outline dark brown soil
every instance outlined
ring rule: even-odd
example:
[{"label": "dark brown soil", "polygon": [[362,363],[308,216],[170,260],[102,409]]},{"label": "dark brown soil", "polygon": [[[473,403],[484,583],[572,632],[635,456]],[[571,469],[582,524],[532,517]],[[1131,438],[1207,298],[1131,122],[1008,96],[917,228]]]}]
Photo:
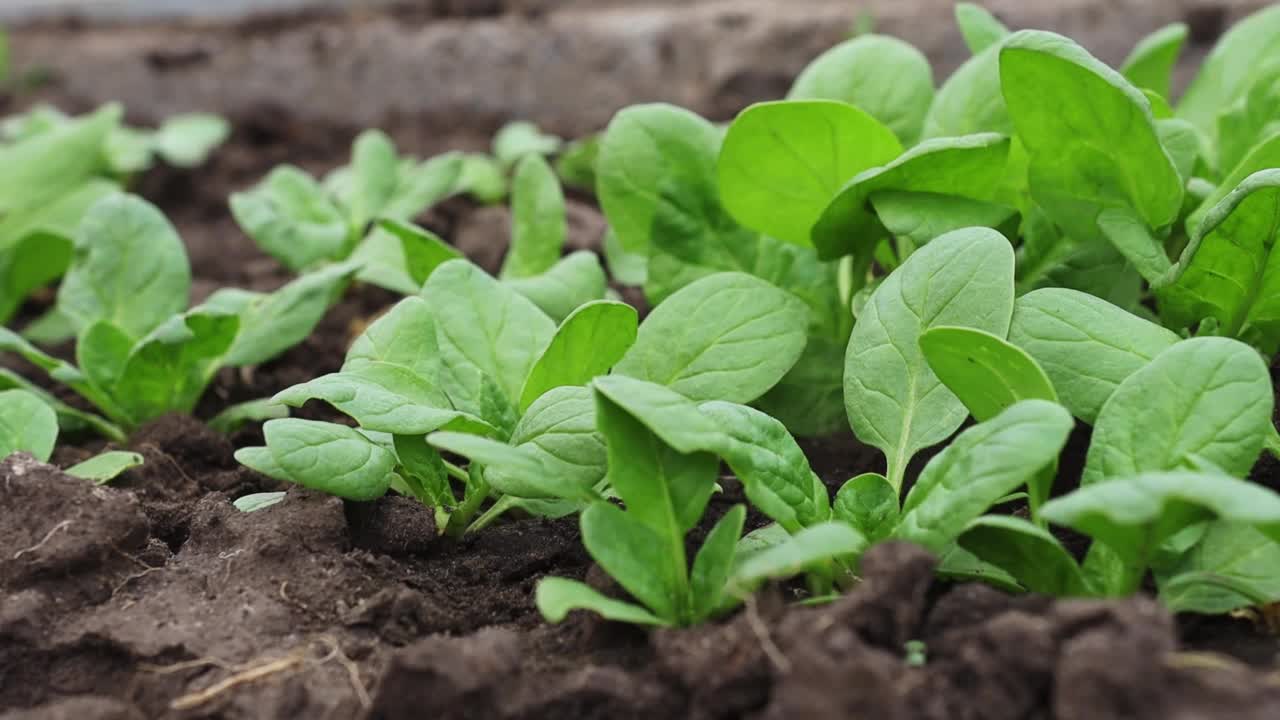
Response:
[{"label": "dark brown soil", "polygon": [[[359,506],[291,487],[285,502],[252,514],[237,512],[230,500],[251,492],[286,488],[235,463],[234,448],[262,441],[259,426],[225,438],[191,417],[170,415],[142,428],[128,444],[148,461],[107,488],[95,487],[22,455],[0,462],[0,720],[182,718],[730,718],[1041,719],[1076,720],[1280,717],[1280,644],[1246,619],[1172,617],[1148,598],[1103,603],[1008,595],[984,586],[935,580],[933,558],[910,545],[876,547],[863,562],[864,581],[840,602],[814,609],[786,604],[784,588],[769,588],[740,613],[696,629],[646,632],[576,613],[559,626],[546,625],[531,604],[535,582],[551,573],[608,585],[582,549],[575,520],[511,519],[457,543],[437,536],[430,511],[399,497]],[[345,161],[352,131],[301,124],[276,107],[240,119],[233,141],[197,174],[161,169],[145,177],[136,189],[168,211],[186,239],[196,275],[196,298],[227,285],[271,290],[289,277],[240,233],[225,207],[227,193],[251,185],[276,163],[290,162],[319,171]],[[205,419],[231,403],[267,395],[339,367],[349,341],[396,298],[375,288],[354,287],[305,343],[252,372],[223,372],[196,412]],[[419,219],[492,270],[506,246],[507,211],[453,198]],[[804,443],[815,469],[832,490],[857,473],[882,469],[879,454],[847,435]],[[571,246],[595,248],[604,222],[590,202],[573,202]],[[1061,492],[1078,476],[1089,435],[1074,434],[1062,465]],[[69,438],[53,460],[64,466],[102,448],[93,438]],[[732,483],[713,502],[708,524],[741,496]],[[1280,487],[1280,466],[1264,458],[1253,479]],[[923,642],[925,665],[908,662],[907,643]],[[306,416],[334,418],[326,408],[307,406]]]}]

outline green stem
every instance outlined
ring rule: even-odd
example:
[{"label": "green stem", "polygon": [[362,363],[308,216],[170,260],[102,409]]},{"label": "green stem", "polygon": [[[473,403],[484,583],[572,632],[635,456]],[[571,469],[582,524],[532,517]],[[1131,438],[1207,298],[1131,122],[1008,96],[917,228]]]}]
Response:
[{"label": "green stem", "polygon": [[[471,523],[472,519],[478,511],[489,494],[490,489],[487,483],[483,478],[483,470],[476,465],[472,465],[472,472],[466,475],[466,488],[463,502],[451,513],[445,533],[451,537],[458,538],[463,536]],[[446,469],[451,465],[446,462]],[[449,474],[454,474],[451,468]]]},{"label": "green stem", "polygon": [[467,471],[455,464],[447,460],[443,460],[444,467],[450,476],[462,483],[469,484],[471,479]]},{"label": "green stem", "polygon": [[1280,434],[1273,424],[1269,424],[1269,432],[1268,432],[1264,440],[1264,445],[1265,449],[1278,459],[1280,459]]}]

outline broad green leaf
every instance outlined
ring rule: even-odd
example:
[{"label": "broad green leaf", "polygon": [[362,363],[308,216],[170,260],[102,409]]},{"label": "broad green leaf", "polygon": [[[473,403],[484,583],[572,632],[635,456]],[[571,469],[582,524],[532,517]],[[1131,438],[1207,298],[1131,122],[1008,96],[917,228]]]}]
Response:
[{"label": "broad green leaf", "polygon": [[632,416],[663,442],[685,454],[701,451],[709,452],[724,442],[724,434],[712,419],[699,408],[699,403],[665,386],[620,375],[595,378],[591,385],[594,389]]},{"label": "broad green leaf", "polygon": [[1175,326],[1188,327],[1209,318],[1216,320],[1222,334],[1255,342],[1271,355],[1280,344],[1280,261],[1273,251],[1280,228],[1280,169],[1263,171],[1252,175],[1208,213],[1193,233],[1180,261],[1178,278],[1158,292],[1162,316]]},{"label": "broad green leaf", "polygon": [[401,162],[397,185],[393,194],[379,213],[381,219],[393,222],[408,222],[445,197],[455,192],[463,169],[463,156],[456,152],[450,152],[431,158],[420,164],[410,160]]},{"label": "broad green leaf", "polygon": [[753,506],[791,532],[828,520],[831,514],[826,488],[811,470],[808,460],[782,423],[753,408],[728,402],[713,401],[699,404],[698,411],[720,427],[720,435],[714,443],[708,443],[698,449],[714,452],[725,460],[743,485],[745,493]]},{"label": "broad green leaf", "polygon": [[146,171],[154,165],[153,149],[154,145],[152,132],[121,126],[115,128],[106,136],[102,148],[110,173],[119,176],[128,176]]},{"label": "broad green leaf", "polygon": [[888,478],[895,489],[901,488],[907,463],[916,452],[945,439],[960,427],[968,413],[961,400],[945,387],[929,367],[919,346],[919,335],[934,326],[949,325],[971,327],[1002,335],[1007,332],[1013,305],[1013,252],[1006,238],[992,230],[976,228],[949,233],[916,252],[872,293],[851,335],[844,365],[844,399],[850,423],[859,439],[882,450],[888,458]]},{"label": "broad green leaf", "polygon": [[599,153],[601,134],[593,133],[568,142],[562,147],[555,160],[555,169],[562,182],[567,186],[586,191],[594,191],[596,180],[595,164]]},{"label": "broad green leaf", "polygon": [[1074,424],[1070,415],[1062,406],[1043,400],[1023,400],[995,417],[963,432],[928,463],[905,500],[894,537],[918,543],[939,553],[960,536],[968,524],[983,514],[998,500],[1034,478],[1038,471],[1056,460]]},{"label": "broad green leaf", "polygon": [[275,458],[270,448],[262,446],[240,448],[234,454],[236,461],[245,466],[267,477],[284,482],[295,482],[288,473]]},{"label": "broad green leaf", "polygon": [[509,122],[499,129],[492,141],[493,156],[504,166],[509,168],[517,165],[521,161],[531,156],[551,155],[559,149],[562,143],[559,137],[541,132],[535,124],[524,121]]},{"label": "broad green leaf", "polygon": [[37,396],[27,391],[15,389],[0,391],[0,458],[6,457],[15,452],[27,452],[42,462],[48,460],[52,453],[58,434],[57,416],[51,408]]},{"label": "broad green leaf", "polygon": [[[1156,119],[1156,128],[1162,145],[1168,154],[1184,183],[1190,181],[1193,177],[1202,154],[1202,140],[1197,131],[1189,122],[1175,118]],[[1184,206],[1191,198],[1184,195]]]},{"label": "broad green leaf", "polygon": [[216,372],[236,336],[239,324],[236,316],[194,311],[175,316],[138,341],[132,350],[111,392],[114,399],[128,414],[133,424],[138,425],[169,412],[191,412]]},{"label": "broad green leaf", "polygon": [[618,404],[600,389],[606,383],[600,383],[595,393],[597,426],[608,447],[608,478],[613,489],[626,505],[628,514],[657,534],[673,555],[671,565],[685,571],[683,537],[699,520],[714,488],[719,464],[715,456],[708,453],[683,453],[666,443],[626,407]]},{"label": "broad green leaf", "polygon": [[92,205],[105,196],[119,190],[115,182],[94,178],[45,203],[13,210],[0,218],[0,322],[7,321],[30,293],[46,285],[62,275],[71,261],[74,235],[81,219]]},{"label": "broad green leaf", "polygon": [[502,280],[503,284],[528,299],[554,321],[561,322],[581,306],[589,302],[604,298],[606,293],[606,277],[597,255],[592,251],[576,251],[561,259],[547,271],[540,275]]},{"label": "broad green leaf", "polygon": [[274,257],[291,270],[301,270],[322,260],[339,258],[347,250],[350,231],[342,214],[312,177],[296,167],[285,165],[274,168],[262,182],[248,191],[232,194],[229,200],[232,213],[241,229],[256,242],[263,251]]},{"label": "broad green leaf", "polygon": [[421,292],[435,320],[442,361],[446,367],[470,369],[492,378],[510,403],[518,402],[523,384],[531,368],[555,334],[554,322],[522,295],[495,280],[478,267],[464,260],[452,260],[441,265],[431,275]]},{"label": "broad green leaf", "polygon": [[660,618],[638,605],[607,597],[582,582],[558,577],[547,577],[538,582],[534,601],[545,619],[552,624],[562,622],[571,610],[589,610],[608,620],[633,624],[661,626],[672,624],[669,620]]},{"label": "broad green leaf", "polygon": [[1270,376],[1266,365],[1251,347],[1227,338],[1201,337],[1178,342],[1124,380],[1103,406],[1096,421],[1081,485],[1152,471],[1173,470],[1191,465],[1193,460],[1206,460],[1227,474],[1241,477],[1247,474],[1259,456],[1271,420],[1273,401]]},{"label": "broad green leaf", "polygon": [[1017,517],[988,515],[978,518],[968,525],[958,539],[959,545],[985,562],[992,564],[1008,573],[1029,591],[1058,596],[1078,596],[1091,594],[1091,590],[1078,563],[1050,532],[1032,523]]},{"label": "broad green leaf", "polygon": [[833,517],[850,525],[873,543],[888,538],[898,522],[900,509],[898,491],[892,487],[884,476],[878,473],[864,473],[847,481],[837,493],[832,508]]},{"label": "broad green leaf", "polygon": [[236,499],[233,503],[237,510],[247,513],[265,509],[282,502],[288,493],[281,491],[269,492],[252,493]]},{"label": "broad green leaf", "polygon": [[76,343],[76,361],[83,370],[84,375],[97,387],[109,392],[114,388],[116,382],[121,378],[135,344],[133,340],[121,330],[107,321],[97,321],[82,331]]},{"label": "broad green leaf", "polygon": [[524,383],[520,398],[520,409],[523,413],[542,395],[553,388],[564,386],[584,385],[597,376],[606,374],[624,355],[635,341],[638,321],[635,309],[623,303],[608,301],[594,301],[578,308],[563,321],[550,343],[536,361]]},{"label": "broad green leaf", "polygon": [[1187,217],[1185,225],[1188,236],[1195,236],[1207,219],[1207,215],[1221,206],[1222,201],[1235,191],[1251,176],[1261,171],[1280,167],[1280,128],[1277,128],[1251,148],[1240,161],[1205,198],[1198,207]]},{"label": "broad green leaf", "polygon": [[427,302],[418,297],[410,297],[402,300],[366,328],[364,332],[353,341],[342,369],[348,371],[365,362],[381,362],[399,366],[427,380],[437,380],[440,370],[439,347],[435,320]]},{"label": "broad green leaf", "polygon": [[[1280,119],[1277,115],[1277,110],[1280,106],[1280,54],[1269,60],[1270,70],[1259,76],[1246,94],[1220,113],[1217,120],[1218,140],[1216,164],[1219,170],[1228,171],[1238,167],[1242,160],[1263,140],[1280,129]],[[1209,154],[1210,148],[1205,148],[1205,154]]]},{"label": "broad green leaf", "polygon": [[58,292],[58,308],[82,329],[99,320],[105,320],[120,328],[133,338],[140,338],[188,307],[191,273],[184,245],[174,228],[159,210],[139,197],[128,195],[111,195],[96,202],[83,217],[76,235],[75,256]]},{"label": "broad green leaf", "polygon": [[511,190],[512,214],[511,244],[501,269],[501,277],[519,278],[539,275],[551,269],[560,258],[561,250],[567,235],[564,198],[559,181],[551,167],[539,154],[528,154],[517,164]]},{"label": "broad green leaf", "polygon": [[680,621],[689,617],[692,610],[682,537],[663,534],[640,518],[634,509],[626,511],[607,503],[594,503],[581,514],[582,541],[594,560],[625,589],[660,617],[669,621]]},{"label": "broad green leaf", "polygon": [[70,467],[65,470],[68,475],[92,481],[99,485],[105,485],[126,471],[142,465],[144,461],[143,456],[135,452],[119,451],[108,451],[100,454]]},{"label": "broad green leaf", "polygon": [[292,407],[300,407],[311,399],[323,400],[357,421],[362,429],[404,435],[423,434],[443,428],[473,431],[485,434],[493,431],[483,420],[454,408],[445,392],[429,379],[414,373],[406,367],[384,362],[369,361],[359,363],[342,372],[328,374],[289,388],[277,394],[273,399]]},{"label": "broad green leaf", "polygon": [[203,164],[213,150],[229,137],[231,130],[230,124],[221,116],[205,113],[189,113],[171,116],[158,128],[152,140],[156,151],[168,164],[189,169]]},{"label": "broad green leaf", "polygon": [[1201,539],[1171,567],[1156,570],[1160,601],[1172,611],[1222,614],[1244,607],[1280,601],[1280,579],[1274,569],[1280,565],[1280,545],[1248,525],[1214,521]]},{"label": "broad green leaf", "polygon": [[462,168],[457,183],[456,191],[468,193],[481,204],[493,204],[499,202],[505,197],[507,190],[503,167],[493,158],[484,154],[467,154],[462,157]]},{"label": "broad green leaf", "polygon": [[893,191],[961,197],[986,204],[1006,204],[1012,201],[1004,185],[1010,142],[1006,137],[988,133],[960,137],[926,140],[884,166],[861,173],[845,184],[831,200],[812,229],[812,241],[822,259],[833,259],[848,254],[865,258],[885,233],[868,200],[873,193]]},{"label": "broad green leaf", "polygon": [[612,228],[607,228],[602,241],[602,250],[609,273],[615,281],[621,284],[631,286],[641,286],[646,283],[647,275],[648,255],[642,253],[630,252],[622,248],[621,244]]},{"label": "broad green leaf", "polygon": [[913,144],[919,139],[926,115],[934,96],[932,71],[928,61],[918,49],[896,38],[872,34],[866,34],[844,42],[825,52],[809,64],[796,79],[787,96],[791,100],[820,99],[841,101],[858,107],[890,128],[905,146]]},{"label": "broad green leaf", "polygon": [[623,250],[633,253],[647,254],[651,241],[660,232],[680,234],[685,242],[696,245],[712,242],[717,234],[741,232],[721,208],[716,181],[716,166],[721,134],[715,126],[690,111],[663,104],[648,104],[629,107],[615,115],[604,134],[596,167],[597,177],[596,191],[601,207]]},{"label": "broad green leaf", "polygon": [[1051,382],[1033,358],[1023,350],[992,333],[967,327],[936,326],[920,335],[919,344],[931,370],[965,405],[978,422],[990,419],[1020,400],[1041,399],[1058,403],[1058,397]]},{"label": "broad green leaf", "polygon": [[725,136],[718,161],[719,195],[725,208],[740,224],[791,244],[810,245],[810,231],[831,199],[848,180],[864,170],[886,164],[902,152],[902,146],[891,130],[864,111],[847,103],[824,100],[793,100],[754,104],[736,117]]},{"label": "broad green leaf", "polygon": [[98,415],[75,408],[59,399],[49,392],[7,368],[0,368],[0,390],[18,389],[27,391],[37,396],[56,413],[60,430],[69,431],[91,430],[110,440],[123,443],[127,438],[120,427]]},{"label": "broad green leaf", "polygon": [[1220,113],[1250,88],[1258,76],[1268,70],[1270,59],[1280,56],[1280,5],[1260,10],[1236,24],[1220,37],[1181,99],[1177,108],[1178,116],[1191,122],[1215,144],[1218,143],[1216,121]]},{"label": "broad green leaf", "polygon": [[879,221],[889,235],[910,240],[916,246],[923,245],[934,238],[952,231],[969,227],[992,227],[1012,237],[1017,234],[1017,210],[1011,207],[955,195],[892,190],[875,192],[867,198]]},{"label": "broad green leaf", "polygon": [[410,223],[393,220],[383,220],[378,223],[379,228],[399,240],[405,264],[405,271],[416,287],[420,289],[434,270],[446,261],[463,257],[460,252],[433,233]]},{"label": "broad green leaf", "polygon": [[978,5],[967,2],[959,2],[954,9],[955,18],[966,44],[973,55],[977,55],[989,47],[998,43],[1010,34],[1008,28],[990,12]]},{"label": "broad green leaf", "polygon": [[923,138],[957,137],[978,133],[998,133],[1012,136],[1013,128],[1001,90],[999,71],[999,55],[1004,38],[965,61],[939,88],[925,118]]},{"label": "broad green leaf", "polygon": [[858,556],[868,548],[870,542],[853,528],[843,522],[825,522],[804,529],[778,544],[753,554],[735,567],[730,582],[730,593],[744,597],[765,582],[772,579],[784,579],[798,575],[820,563],[843,556]]},{"label": "broad green leaf", "polygon": [[[1003,93],[1019,139],[1030,155],[1029,175],[1030,191],[1036,202],[1070,237],[1083,242],[1111,236],[1100,226],[1099,217],[1106,209],[1130,213],[1145,231],[1166,227],[1177,218],[1183,200],[1183,184],[1176,168],[1160,142],[1146,97],[1121,76],[1065,37],[1040,31],[1020,31],[1005,42],[1000,51],[1000,74]],[[1116,245],[1129,259],[1135,260],[1132,244]]]},{"label": "broad green leaf", "polygon": [[1008,335],[1010,342],[1024,350],[1039,363],[1057,391],[1062,404],[1085,423],[1093,424],[1105,402],[1120,383],[1178,340],[1177,335],[1094,296],[1068,289],[1045,288],[1017,298]]},{"label": "broad green leaf", "polygon": [[713,526],[695,557],[690,574],[690,587],[694,618],[700,620],[711,616],[721,605],[728,580],[733,569],[737,542],[741,536],[747,508],[743,505],[735,505]]},{"label": "broad green leaf", "polygon": [[120,105],[110,104],[87,116],[73,120],[0,149],[0,210],[0,214],[31,207],[39,207],[81,185],[90,177],[106,169],[106,159],[102,149],[107,137],[119,124],[122,113]]},{"label": "broad green leaf", "polygon": [[287,417],[289,416],[288,407],[269,398],[261,398],[230,405],[205,423],[212,429],[226,434],[235,432],[246,424]]},{"label": "broad green leaf", "polygon": [[392,444],[398,460],[399,474],[411,495],[428,507],[435,508],[438,512],[452,510],[458,504],[451,485],[447,469],[439,452],[429,444],[423,435],[394,435]]},{"label": "broad green leaf", "polygon": [[365,130],[356,139],[352,147],[349,205],[348,210],[352,227],[360,233],[366,224],[379,216],[395,194],[399,173],[398,160],[394,146],[389,137],[379,130]]},{"label": "broad green leaf", "polygon": [[1117,556],[1120,566],[1119,573],[1108,579],[1107,592],[1114,594],[1126,594],[1136,589],[1148,564],[1164,541],[1190,525],[1214,518],[1254,527],[1274,542],[1280,542],[1280,496],[1262,486],[1215,473],[1184,471],[1141,474],[1088,485],[1046,504],[1041,514],[1051,522],[1070,527],[1092,537]]},{"label": "broad green leaf", "polygon": [[349,427],[330,423],[289,418],[268,421],[263,429],[268,447],[274,460],[293,482],[309,488],[354,501],[371,501],[386,494],[396,462],[394,454]]},{"label": "broad green leaf", "polygon": [[239,331],[224,360],[226,366],[258,365],[272,359],[305,339],[310,335],[357,269],[357,265],[345,263],[329,266],[303,275],[272,293],[265,294],[223,289],[210,296],[202,306],[214,308],[240,316]]},{"label": "broad green leaf", "polygon": [[[0,351],[15,353],[47,373],[52,379],[69,387],[92,403],[115,423],[127,424],[129,420],[126,414],[105,391],[92,383],[86,375],[73,365],[45,353],[20,336],[6,328],[0,327]],[[103,422],[96,428],[111,431],[103,433],[108,437],[119,440],[123,439],[121,430],[111,423]],[[27,386],[31,384],[26,380],[14,381],[15,375],[0,373],[8,386],[19,384],[23,388],[36,392]],[[67,417],[67,412],[59,411],[60,416]]]},{"label": "broad green leaf", "polygon": [[1174,23],[1159,29],[1143,38],[1134,48],[1120,67],[1120,72],[1135,86],[1153,91],[1164,97],[1169,97],[1173,70],[1188,35],[1188,27],[1183,23]]},{"label": "broad green leaf", "polygon": [[653,311],[640,326],[636,342],[614,369],[616,373],[668,386],[693,400],[724,400],[742,403],[753,401],[777,383],[795,363],[804,349],[807,314],[803,304],[790,294],[752,276],[740,273],[720,273],[700,280],[675,293]]},{"label": "broad green leaf", "polygon": [[594,398],[590,387],[566,386],[553,389],[542,395],[528,407],[512,432],[510,444],[538,457],[551,475],[557,476],[584,490],[598,484],[606,476],[607,458],[603,439],[597,430]]},{"label": "broad green leaf", "polygon": [[590,497],[590,488],[580,486],[546,466],[539,455],[527,448],[517,447],[476,435],[456,432],[435,432],[427,437],[427,442],[436,448],[466,457],[484,467],[486,482],[497,492],[528,498],[562,498],[585,499]]}]

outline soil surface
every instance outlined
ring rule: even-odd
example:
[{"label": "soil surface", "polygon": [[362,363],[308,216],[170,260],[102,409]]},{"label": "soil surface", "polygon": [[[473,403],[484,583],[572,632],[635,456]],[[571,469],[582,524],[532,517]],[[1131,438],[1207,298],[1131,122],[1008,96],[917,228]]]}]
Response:
[{"label": "soil surface", "polygon": [[[1250,618],[1173,617],[1147,597],[1108,602],[1012,596],[982,585],[948,583],[933,577],[935,559],[911,545],[877,546],[863,562],[864,581],[840,601],[821,607],[796,606],[790,588],[773,586],[731,617],[698,629],[646,632],[576,613],[561,625],[547,625],[532,606],[533,587],[546,574],[581,578],[606,591],[617,590],[583,552],[575,520],[509,519],[460,542],[437,537],[430,511],[401,497],[358,505],[279,484],[236,464],[234,449],[262,441],[258,425],[224,437],[190,416],[169,416],[143,427],[127,445],[147,459],[108,488],[94,486],[57,470],[104,448],[100,439],[66,437],[51,466],[17,455],[0,465],[0,720],[182,718],[800,718],[1167,719],[1280,717],[1280,645]],[[288,161],[318,172],[345,161],[351,131],[301,121],[280,109],[261,108],[239,120],[232,140],[195,173],[160,168],[141,179],[136,190],[162,206],[183,233],[196,274],[195,300],[227,284],[266,291],[287,281],[289,275],[241,234],[226,208],[227,193],[250,185],[276,164]],[[277,360],[247,372],[221,373],[195,415],[206,419],[230,403],[263,396],[338,368],[350,339],[397,298],[373,287],[355,287],[332,310],[312,337]],[[510,227],[507,210],[452,198],[418,219],[492,270],[500,259]],[[880,455],[847,434],[803,443],[817,473],[834,489],[856,473],[882,469]],[[597,247],[604,221],[588,197],[570,198],[571,247]],[[1078,477],[1089,435],[1084,427],[1070,441],[1057,490],[1067,491]],[[237,512],[230,501],[247,493],[287,488],[286,501],[250,515]],[[742,494],[731,482],[714,500],[698,536]],[[1253,479],[1280,489],[1280,464],[1264,458]],[[307,405],[304,417],[338,419],[326,406]],[[51,300],[47,294],[23,309],[32,318]],[[923,642],[923,659],[907,649]]]}]

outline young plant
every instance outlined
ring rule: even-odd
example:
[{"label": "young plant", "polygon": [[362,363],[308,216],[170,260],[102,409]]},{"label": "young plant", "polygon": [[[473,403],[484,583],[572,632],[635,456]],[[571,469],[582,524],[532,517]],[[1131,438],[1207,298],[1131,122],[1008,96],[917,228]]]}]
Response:
[{"label": "young plant", "polygon": [[558,137],[541,132],[533,123],[516,121],[504,125],[495,135],[491,145],[491,154],[471,153],[463,156],[461,172],[458,183],[459,191],[468,193],[475,200],[483,204],[499,204],[507,195],[512,170],[524,159],[532,156],[545,157],[556,153],[562,146],[562,140]]},{"label": "young plant", "polygon": [[[43,463],[48,461],[55,446],[59,430],[57,414],[40,396],[24,390],[12,389],[0,391],[0,461],[15,452],[27,452]],[[108,483],[125,471],[143,464],[143,457],[137,453],[121,451],[108,451],[65,469],[66,474],[93,481],[100,485]]]},{"label": "young plant", "polygon": [[0,349],[17,353],[91,402],[107,419],[95,418],[92,426],[117,440],[140,425],[167,412],[191,412],[219,367],[256,365],[268,360],[307,337],[356,268],[351,264],[331,266],[303,276],[269,295],[233,289],[217,291],[199,306],[187,309],[191,275],[182,241],[161,212],[137,197],[116,194],[100,200],[89,209],[75,234],[75,256],[58,292],[56,315],[76,339],[76,365],[46,354],[8,329],[0,329]]},{"label": "young plant", "polygon": [[[455,535],[485,524],[512,507],[548,516],[572,512],[597,495],[605,473],[604,446],[596,430],[595,405],[585,383],[610,371],[662,384],[698,399],[754,400],[775,384],[795,362],[804,347],[805,308],[796,299],[751,276],[730,272],[709,276],[685,288],[655,310],[638,329],[635,310],[618,302],[595,301],[577,309],[558,326],[528,299],[464,260],[449,260],[431,272],[420,296],[402,301],[354,342],[342,371],[290,388],[276,398],[294,407],[317,398],[355,419],[360,429],[293,419],[269,421],[265,427],[267,447],[242,449],[236,456],[244,463],[267,474],[354,500],[372,500],[394,487],[437,509],[442,531]],[[438,448],[471,459],[467,471],[443,463]],[[474,517],[491,495],[496,501],[482,518]],[[448,478],[464,486],[459,500]]]}]

